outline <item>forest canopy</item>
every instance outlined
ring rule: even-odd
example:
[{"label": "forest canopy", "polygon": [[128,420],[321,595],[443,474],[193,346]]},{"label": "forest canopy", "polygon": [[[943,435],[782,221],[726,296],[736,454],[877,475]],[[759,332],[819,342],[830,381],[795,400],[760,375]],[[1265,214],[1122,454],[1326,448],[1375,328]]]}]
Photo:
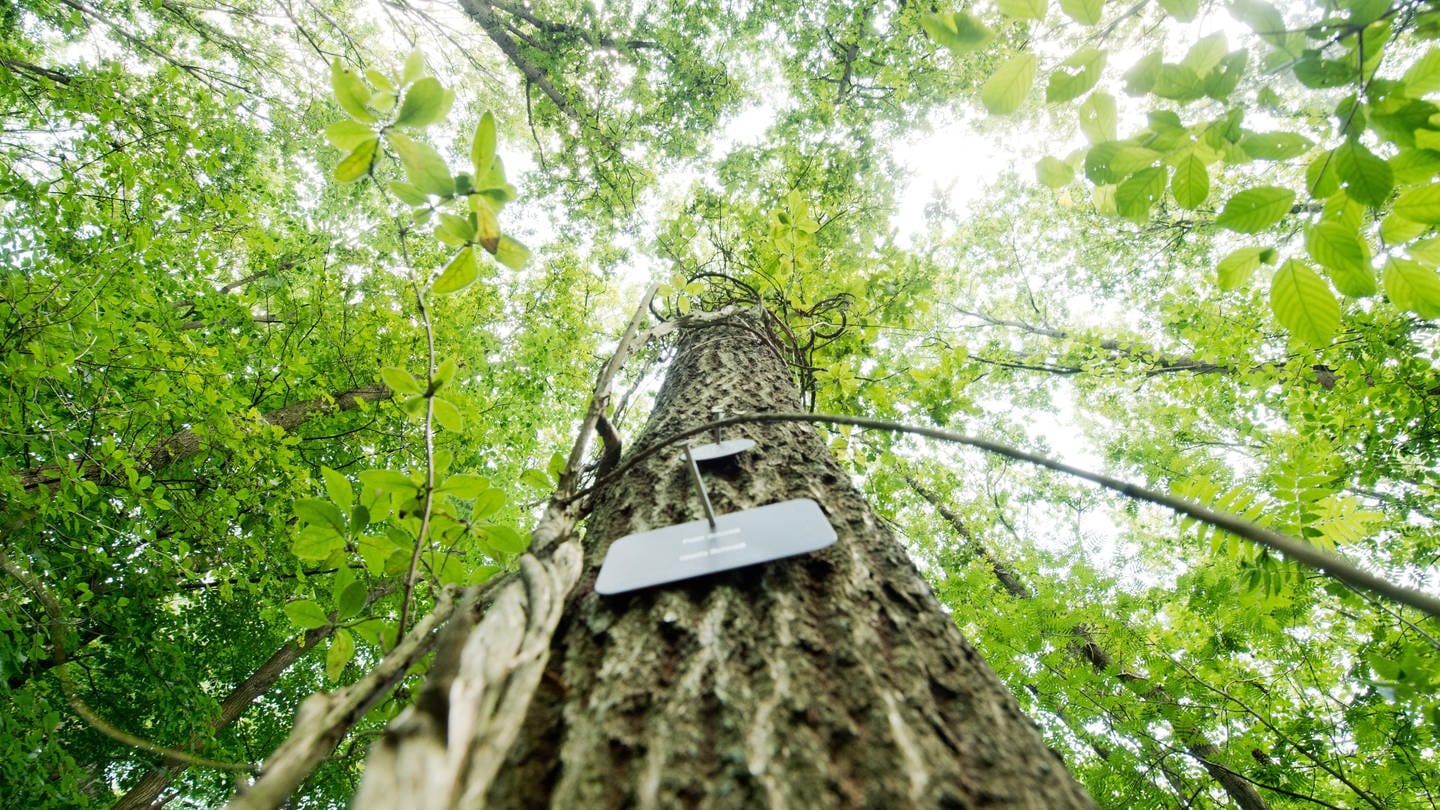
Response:
[{"label": "forest canopy", "polygon": [[[517,571],[553,493],[578,492],[602,475],[615,438],[572,457],[596,382],[648,288],[658,324],[745,303],[771,311],[808,409],[979,436],[1247,519],[1414,591],[1440,596],[1440,181],[1440,6],[1420,1],[986,0],[967,4],[510,0],[32,0],[0,6],[0,511],[7,540],[0,552],[0,792],[9,806],[219,806],[288,738],[303,698],[365,684],[460,587],[496,582]],[[1435,807],[1440,798],[1440,621],[1212,525],[1013,459],[898,432],[831,423],[820,428],[957,622],[1101,807]],[[418,652],[399,667],[301,784],[295,806],[342,806],[356,789],[370,744],[415,697],[433,661]],[[616,374],[603,428],[638,435],[673,347],[659,333]]]}]

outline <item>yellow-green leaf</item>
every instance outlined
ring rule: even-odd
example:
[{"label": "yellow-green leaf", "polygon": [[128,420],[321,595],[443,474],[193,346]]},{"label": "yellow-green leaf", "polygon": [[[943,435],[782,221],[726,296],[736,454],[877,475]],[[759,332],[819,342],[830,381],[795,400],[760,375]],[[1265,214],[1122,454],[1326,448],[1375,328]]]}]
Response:
[{"label": "yellow-green leaf", "polygon": [[394,125],[417,128],[423,128],[441,119],[448,111],[450,94],[435,77],[424,77],[412,84],[406,93],[399,112],[394,121]]},{"label": "yellow-green leaf", "polygon": [[1279,321],[1296,337],[1314,346],[1322,347],[1329,344],[1340,323],[1340,307],[1333,294],[1323,279],[1304,263],[1296,260],[1288,260],[1277,270],[1272,283],[1270,303]]},{"label": "yellow-green leaf", "polygon": [[1093,144],[1117,140],[1117,106],[1114,97],[1106,93],[1098,91],[1091,94],[1081,105],[1078,111],[1078,117],[1081,130],[1087,139]]},{"label": "yellow-green leaf", "polygon": [[993,75],[986,81],[981,90],[981,100],[988,111],[997,115],[1004,115],[1016,111],[1025,99],[1034,81],[1037,65],[1037,58],[1032,53],[1021,53],[1009,59],[999,67]]},{"label": "yellow-green leaf", "polygon": [[1339,223],[1323,221],[1310,227],[1306,234],[1306,250],[1315,261],[1326,269],[1337,289],[1346,296],[1361,297],[1372,295],[1377,291],[1368,248],[1357,232]]},{"label": "yellow-green leaf", "polygon": [[371,98],[371,94],[363,79],[343,66],[338,58],[331,63],[331,84],[334,97],[339,105],[353,118],[361,122],[372,123],[377,119],[365,108]]},{"label": "yellow-green leaf", "polygon": [[1087,26],[1094,25],[1100,21],[1103,14],[1104,0],[1060,0],[1060,5],[1063,12],[1075,21]]},{"label": "yellow-green leaf", "polygon": [[966,12],[956,12],[947,14],[926,14],[921,17],[921,26],[937,43],[958,54],[969,52],[978,48],[990,39],[992,31],[976,18]]},{"label": "yellow-green leaf", "polygon": [[1246,247],[1233,251],[1220,261],[1217,267],[1217,279],[1220,289],[1228,291],[1238,289],[1246,284],[1256,268],[1264,261],[1273,262],[1276,254],[1272,248]]},{"label": "yellow-green leaf", "polygon": [[1393,188],[1393,171],[1388,163],[1371,152],[1358,142],[1350,141],[1335,150],[1336,172],[1347,194],[1358,202],[1373,207],[1378,207],[1387,201]]},{"label": "yellow-green leaf", "polygon": [[438,397],[433,397],[433,404],[434,415],[437,422],[444,428],[453,432],[460,432],[463,428],[463,418],[458,408],[448,400]]},{"label": "yellow-green leaf", "polygon": [[497,137],[495,117],[487,110],[481,117],[478,123],[472,140],[471,151],[471,158],[475,177],[483,179],[487,176],[494,161],[496,151]]},{"label": "yellow-green leaf", "polygon": [[1020,19],[1032,19],[1039,20],[1044,18],[1048,7],[1048,0],[997,0],[998,7],[1002,14]]},{"label": "yellow-green leaf", "polygon": [[1204,203],[1209,194],[1209,181],[1208,172],[1203,161],[1196,154],[1190,153],[1181,158],[1176,164],[1175,173],[1172,180],[1172,191],[1178,204],[1185,209],[1194,210]]},{"label": "yellow-green leaf", "polygon": [[1384,285],[1387,296],[1396,307],[1417,312],[1421,317],[1429,319],[1440,318],[1440,278],[1434,270],[1411,260],[1392,258],[1387,263],[1384,270]]},{"label": "yellow-green leaf", "polygon": [[348,153],[353,151],[362,144],[377,137],[376,133],[370,126],[351,119],[343,119],[328,126],[323,133],[326,140],[339,149]]},{"label": "yellow-green leaf", "polygon": [[303,629],[315,629],[325,626],[329,621],[328,616],[321,604],[309,599],[303,599],[288,603],[284,607],[284,611],[295,625]]},{"label": "yellow-green leaf", "polygon": [[423,193],[439,196],[449,196],[454,190],[453,180],[444,159],[429,145],[415,141],[404,135],[390,130],[385,134],[391,146],[397,153],[405,170],[409,182]]},{"label": "yellow-green leaf", "polygon": [[416,378],[403,368],[386,366],[379,369],[382,380],[393,392],[405,394],[419,394],[424,391]]},{"label": "yellow-green leaf", "polygon": [[343,183],[352,182],[369,173],[376,153],[379,141],[373,134],[370,139],[361,143],[349,154],[336,165],[333,171],[333,176],[336,181]]},{"label": "yellow-green leaf", "polygon": [[1417,98],[1431,93],[1440,89],[1440,48],[1432,48],[1420,58],[1416,60],[1406,72],[1403,79],[1406,92],[1409,96]]},{"label": "yellow-green leaf", "polygon": [[355,650],[352,636],[348,630],[341,628],[336,630],[330,642],[326,657],[326,675],[331,682],[338,681],[345,668],[353,658]]},{"label": "yellow-green leaf", "polygon": [[1289,212],[1295,196],[1294,191],[1272,186],[1262,186],[1239,192],[1228,200],[1216,220],[1218,225],[1242,233],[1257,233],[1277,223]]},{"label": "yellow-green leaf", "polygon": [[402,83],[408,84],[417,80],[423,75],[425,67],[424,58],[418,47],[409,53],[403,67],[402,74]]},{"label": "yellow-green leaf", "polygon": [[478,269],[476,265],[473,249],[468,246],[461,249],[446,266],[435,282],[432,288],[434,292],[443,294],[460,290],[472,283],[478,275]]},{"label": "yellow-green leaf", "polygon": [[1199,0],[1159,0],[1160,6],[1171,16],[1182,22],[1190,22],[1196,17],[1199,7]]},{"label": "yellow-green leaf", "polygon": [[1046,156],[1036,163],[1036,173],[1038,181],[1049,188],[1057,189],[1067,186],[1074,180],[1074,169],[1070,164],[1050,156]]},{"label": "yellow-green leaf", "polygon": [[1433,184],[1403,192],[1392,207],[1394,212],[1408,219],[1430,225],[1440,224],[1440,184]]},{"label": "yellow-green leaf", "polygon": [[497,261],[514,270],[522,270],[529,260],[530,252],[528,248],[516,240],[508,236],[502,235],[499,241],[498,247],[494,255]]}]

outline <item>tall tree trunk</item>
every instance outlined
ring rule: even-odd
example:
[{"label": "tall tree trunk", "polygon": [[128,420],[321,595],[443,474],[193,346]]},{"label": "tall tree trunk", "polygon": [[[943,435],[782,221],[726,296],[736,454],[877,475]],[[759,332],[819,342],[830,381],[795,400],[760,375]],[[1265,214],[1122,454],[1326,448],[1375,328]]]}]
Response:
[{"label": "tall tree trunk", "polygon": [[[548,657],[503,766],[481,794],[492,807],[986,807],[1064,808],[1093,806],[996,677],[963,638],[905,555],[810,426],[792,423],[751,426],[742,432],[759,445],[706,477],[717,511],[729,512],[798,497],[818,500],[838,535],[838,543],[821,552],[621,596],[601,597],[592,588],[609,543],[627,534],[695,519],[701,515],[697,494],[673,448],[639,462],[599,493],[585,534],[586,564],[549,644]],[[801,399],[775,341],[758,315],[683,330],[677,354],[638,447],[651,446],[710,419],[714,407],[736,412],[794,410]],[[360,805],[420,795],[397,783],[424,780],[415,767],[377,767],[381,762],[401,763],[417,738],[391,732],[373,751]],[[456,762],[477,744],[457,733],[457,724],[475,725],[452,711],[424,743]],[[444,806],[476,790],[466,773],[501,765],[469,759],[434,805]],[[463,662],[449,694],[466,691]]]}]

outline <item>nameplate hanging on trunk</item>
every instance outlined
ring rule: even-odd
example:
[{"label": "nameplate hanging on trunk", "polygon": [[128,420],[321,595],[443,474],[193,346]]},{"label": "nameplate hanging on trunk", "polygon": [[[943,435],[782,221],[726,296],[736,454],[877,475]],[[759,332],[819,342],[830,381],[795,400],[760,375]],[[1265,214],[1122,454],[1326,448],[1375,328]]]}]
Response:
[{"label": "nameplate hanging on trunk", "polygon": [[596,592],[606,596],[689,579],[815,551],[833,544],[838,536],[814,499],[796,499],[714,516],[714,521],[701,519],[623,537],[610,546],[595,585]]}]

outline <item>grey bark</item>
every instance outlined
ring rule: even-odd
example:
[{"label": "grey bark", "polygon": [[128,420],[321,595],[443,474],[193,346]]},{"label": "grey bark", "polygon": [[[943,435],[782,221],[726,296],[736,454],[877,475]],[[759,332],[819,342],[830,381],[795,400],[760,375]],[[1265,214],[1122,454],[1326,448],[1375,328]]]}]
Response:
[{"label": "grey bark", "polygon": [[[700,508],[675,453],[665,452],[640,463],[599,493],[587,528],[585,566],[549,648],[549,660],[523,718],[523,728],[483,802],[496,807],[969,807],[1064,808],[1093,806],[993,673],[961,636],[906,556],[808,424],[750,425],[735,432],[760,443],[707,481],[718,510],[731,511],[797,497],[817,499],[840,537],[835,545],[816,554],[619,597],[601,598],[592,588],[607,545],[625,534],[697,518]],[[686,332],[638,448],[709,420],[712,406],[734,411],[794,410],[800,395],[764,322],[754,316]]]}]

